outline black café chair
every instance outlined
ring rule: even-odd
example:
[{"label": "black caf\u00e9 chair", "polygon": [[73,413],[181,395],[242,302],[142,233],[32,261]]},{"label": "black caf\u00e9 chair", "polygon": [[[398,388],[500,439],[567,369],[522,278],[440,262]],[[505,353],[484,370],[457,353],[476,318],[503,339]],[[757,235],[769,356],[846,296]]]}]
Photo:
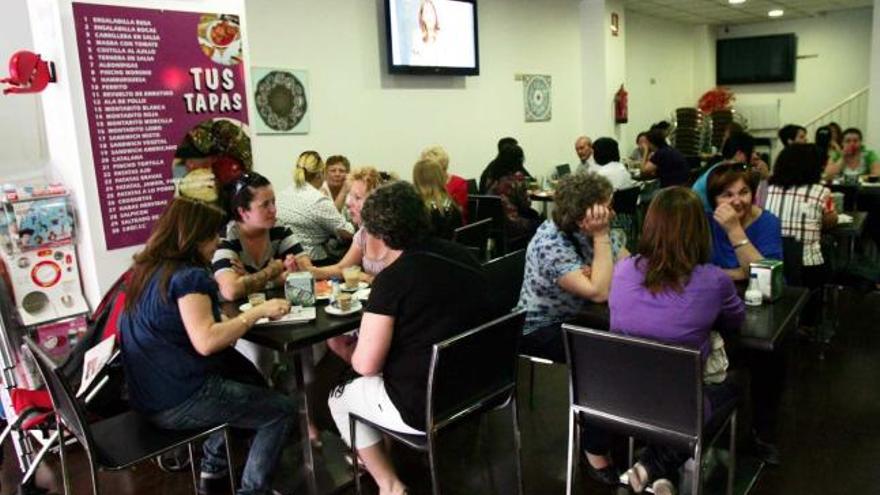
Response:
[{"label": "black caf\u00e9 chair", "polygon": [[613,221],[614,227],[623,229],[626,234],[628,242],[627,248],[633,250],[637,242],[638,233],[640,230],[638,223],[638,202],[641,192],[641,187],[637,186],[629,188],[618,190],[613,193],[612,200],[612,208],[616,215]]},{"label": "black caf\u00e9 chair", "polygon": [[[503,256],[493,259],[483,265],[489,284],[493,292],[492,296],[494,305],[497,310],[503,312],[509,311],[517,305],[524,277],[526,249],[521,249]],[[535,365],[554,365],[553,361],[543,358],[520,353],[520,357],[528,362],[529,368],[528,388],[529,392],[529,407],[534,408]]]},{"label": "black caf\u00e9 chair", "polygon": [[467,186],[468,194],[471,195],[479,193],[478,188],[478,183],[476,179],[467,179]]},{"label": "black caf\u00e9 chair", "polygon": [[452,240],[470,249],[476,255],[478,260],[482,261],[487,259],[488,255],[488,241],[490,234],[492,219],[485,219],[467,224],[454,230]]},{"label": "black caf\u00e9 chair", "polygon": [[88,423],[80,406],[56,363],[31,339],[26,336],[25,340],[49,392],[55,411],[60,436],[59,447],[64,489],[68,493],[68,482],[65,449],[65,430],[69,431],[82,446],[87,456],[94,495],[99,493],[97,469],[112,471],[121,470],[183,446],[188,446],[192,472],[194,493],[198,493],[198,469],[193,460],[193,443],[222,430],[226,438],[227,463],[230,467],[230,485],[235,494],[235,478],[231,473],[232,460],[229,431],[226,424],[198,430],[168,430],[157,428],[136,412],[131,411],[93,423]]},{"label": "black caf\u00e9 chair", "polygon": [[575,466],[580,444],[577,440],[577,415],[595,425],[630,437],[630,466],[633,458],[633,436],[691,453],[694,460],[691,494],[700,495],[703,450],[705,445],[711,445],[729,424],[730,459],[728,467],[727,494],[732,495],[735,466],[736,400],[731,401],[715,411],[709,423],[703,426],[703,366],[700,351],[573,325],[565,323],[563,330],[570,375],[569,447],[567,493],[571,493]]},{"label": "black caf\u00e9 chair", "polygon": [[490,260],[483,265],[492,292],[490,296],[494,306],[501,314],[511,311],[518,303],[524,276],[526,249],[521,249]]},{"label": "black caf\u00e9 chair", "polygon": [[803,243],[792,237],[782,236],[783,258],[783,271],[785,280],[787,285],[802,287],[804,285],[803,280]]},{"label": "black caf\u00e9 chair", "polygon": [[493,242],[491,252],[493,256],[499,256],[507,253],[506,218],[503,207],[501,197],[494,195],[469,195],[469,207],[471,199],[475,200],[475,210],[469,210],[470,217],[475,221],[486,219],[491,219],[490,237]]},{"label": "black caf\u00e9 chair", "polygon": [[[354,414],[349,414],[351,446],[356,445],[356,423],[360,422],[380,431],[409,448],[428,454],[433,495],[438,495],[440,491],[437,464],[436,443],[438,434],[447,427],[478,414],[501,407],[510,406],[515,444],[517,493],[523,494],[520,460],[520,439],[516,403],[517,352],[525,316],[524,310],[511,313],[434,345],[427,383],[426,434],[406,434],[385,428]],[[357,495],[362,493],[357,463],[353,463]],[[352,457],[357,459],[355,450],[352,446]]]}]

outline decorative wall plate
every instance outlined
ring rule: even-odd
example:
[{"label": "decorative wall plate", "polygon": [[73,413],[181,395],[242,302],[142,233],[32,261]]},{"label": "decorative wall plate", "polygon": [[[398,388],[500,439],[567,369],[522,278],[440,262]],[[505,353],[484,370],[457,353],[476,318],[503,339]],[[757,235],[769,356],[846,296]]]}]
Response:
[{"label": "decorative wall plate", "polygon": [[308,116],[308,103],[309,95],[307,73],[303,71],[276,69],[253,68],[253,76],[256,81],[255,88],[255,104],[260,118],[257,124],[258,133],[307,133],[309,129]]},{"label": "decorative wall plate", "polygon": [[552,116],[551,93],[551,76],[547,75],[523,75],[525,119],[526,122],[533,122],[550,121]]}]

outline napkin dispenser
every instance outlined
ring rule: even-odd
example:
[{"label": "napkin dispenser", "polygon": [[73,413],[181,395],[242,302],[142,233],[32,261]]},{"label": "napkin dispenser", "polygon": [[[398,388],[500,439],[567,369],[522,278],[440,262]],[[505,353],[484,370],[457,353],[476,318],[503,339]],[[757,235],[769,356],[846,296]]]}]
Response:
[{"label": "napkin dispenser", "polygon": [[757,274],[758,284],[763,296],[764,301],[774,301],[778,299],[782,296],[784,285],[783,262],[778,260],[764,259],[750,263],[750,274]]}]

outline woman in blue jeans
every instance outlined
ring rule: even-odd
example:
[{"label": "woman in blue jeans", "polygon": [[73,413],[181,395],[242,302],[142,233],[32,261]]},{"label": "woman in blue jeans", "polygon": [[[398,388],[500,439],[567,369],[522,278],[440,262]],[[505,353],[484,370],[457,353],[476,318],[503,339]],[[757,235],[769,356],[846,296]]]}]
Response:
[{"label": "woman in blue jeans", "polygon": [[[233,427],[255,431],[238,494],[271,494],[272,475],[295,418],[296,402],[267,388],[257,370],[231,346],[262,317],[280,317],[290,309],[284,299],[274,299],[242,313],[234,319],[224,319],[220,313],[217,285],[209,271],[210,261],[218,243],[218,232],[226,216],[220,209],[196,200],[176,197],[159,219],[143,250],[134,256],[131,279],[126,295],[126,306],[120,321],[122,354],[132,407],[145,415],[160,428],[191,429],[226,423]],[[223,434],[219,433],[207,439],[203,445],[202,481],[226,477],[227,472]]]}]

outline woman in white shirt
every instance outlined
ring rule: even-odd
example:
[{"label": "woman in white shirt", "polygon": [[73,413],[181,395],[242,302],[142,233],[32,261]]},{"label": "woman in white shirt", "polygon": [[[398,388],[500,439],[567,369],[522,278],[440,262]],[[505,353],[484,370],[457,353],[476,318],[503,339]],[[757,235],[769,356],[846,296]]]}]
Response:
[{"label": "woman in white shirt", "polygon": [[620,161],[620,154],[618,144],[614,139],[607,137],[603,137],[596,140],[593,144],[593,154],[595,161],[598,166],[593,169],[594,172],[608,179],[611,183],[615,191],[630,188],[638,186],[637,185],[626,168]]},{"label": "woman in white shirt", "polygon": [[336,208],[332,200],[319,191],[324,181],[325,165],[318,153],[314,151],[305,151],[299,157],[293,172],[294,184],[279,193],[277,201],[278,217],[279,222],[289,227],[300,242],[314,264],[321,265],[336,262],[328,253],[325,245],[333,238],[345,242],[350,241],[354,232],[353,227]]}]

